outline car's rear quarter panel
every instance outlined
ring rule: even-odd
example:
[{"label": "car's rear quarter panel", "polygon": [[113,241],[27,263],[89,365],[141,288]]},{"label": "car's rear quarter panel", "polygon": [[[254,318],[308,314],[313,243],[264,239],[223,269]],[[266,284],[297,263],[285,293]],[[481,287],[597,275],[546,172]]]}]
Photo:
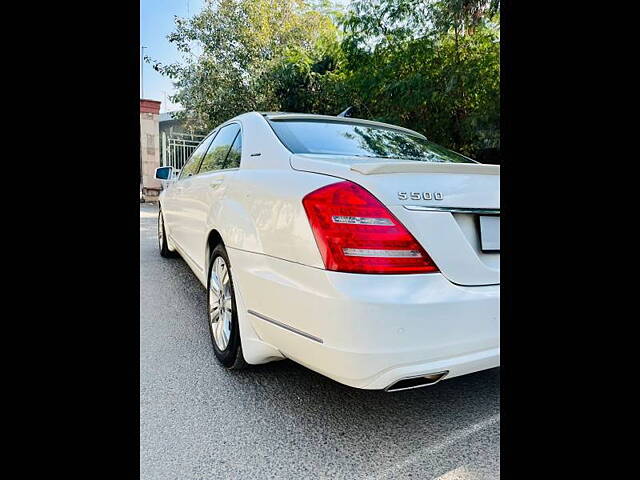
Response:
[{"label": "car's rear quarter panel", "polygon": [[232,183],[227,186],[225,198],[224,213],[222,221],[224,241],[228,247],[271,256],[290,261],[316,267],[323,268],[323,264],[301,201],[307,193],[337,180],[321,175],[283,170],[267,170],[250,169],[237,171],[234,175]]}]

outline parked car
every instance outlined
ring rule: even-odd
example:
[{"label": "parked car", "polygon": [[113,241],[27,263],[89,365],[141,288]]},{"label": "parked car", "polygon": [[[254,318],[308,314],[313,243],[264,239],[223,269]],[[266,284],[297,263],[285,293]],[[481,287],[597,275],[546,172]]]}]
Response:
[{"label": "parked car", "polygon": [[337,381],[358,388],[394,391],[414,388],[499,365],[500,227],[499,192],[500,166],[482,164],[430,142],[422,135],[406,128],[359,119],[304,114],[250,112],[236,117],[215,128],[201,143],[175,179],[170,166],[157,169],[156,176],[167,184],[160,196],[158,235],[160,254],[166,258],[179,253],[208,291],[208,321],[214,354],[223,366],[231,369],[288,358]]}]

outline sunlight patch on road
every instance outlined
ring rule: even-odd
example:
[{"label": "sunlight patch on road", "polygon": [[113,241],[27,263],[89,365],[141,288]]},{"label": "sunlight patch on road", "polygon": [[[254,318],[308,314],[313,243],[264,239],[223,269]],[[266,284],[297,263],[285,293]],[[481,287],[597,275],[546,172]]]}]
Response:
[{"label": "sunlight patch on road", "polygon": [[[380,480],[388,478],[395,478],[395,474],[400,470],[413,464],[427,456],[435,454],[477,432],[495,424],[500,421],[500,415],[496,414],[492,416],[468,426],[453,433],[447,437],[441,442],[435,445],[423,448],[416,451],[390,467],[372,476],[368,477],[372,480]],[[460,468],[448,472],[443,476],[438,478],[444,480],[463,479],[468,478],[463,476],[455,476],[455,472]],[[454,475],[448,477],[445,475]]]},{"label": "sunlight patch on road", "polygon": [[449,471],[442,475],[435,478],[434,480],[473,480],[475,477],[473,473],[468,470],[466,466],[462,466]]}]

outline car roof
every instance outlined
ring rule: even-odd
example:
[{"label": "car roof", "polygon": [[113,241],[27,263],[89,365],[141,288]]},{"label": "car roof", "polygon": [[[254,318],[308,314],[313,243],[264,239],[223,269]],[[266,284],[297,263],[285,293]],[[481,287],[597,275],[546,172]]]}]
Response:
[{"label": "car roof", "polygon": [[301,113],[283,112],[255,112],[270,120],[310,120],[317,119],[317,120],[366,125],[373,126],[402,131],[418,136],[425,139],[427,138],[423,135],[410,129],[386,123],[350,117],[341,117],[325,115]]}]

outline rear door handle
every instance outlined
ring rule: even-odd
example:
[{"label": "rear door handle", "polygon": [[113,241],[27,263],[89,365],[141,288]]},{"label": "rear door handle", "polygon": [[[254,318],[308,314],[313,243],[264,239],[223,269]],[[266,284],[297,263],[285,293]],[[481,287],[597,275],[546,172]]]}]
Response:
[{"label": "rear door handle", "polygon": [[213,190],[214,189],[221,185],[223,181],[223,179],[215,179],[210,182],[210,186]]}]

